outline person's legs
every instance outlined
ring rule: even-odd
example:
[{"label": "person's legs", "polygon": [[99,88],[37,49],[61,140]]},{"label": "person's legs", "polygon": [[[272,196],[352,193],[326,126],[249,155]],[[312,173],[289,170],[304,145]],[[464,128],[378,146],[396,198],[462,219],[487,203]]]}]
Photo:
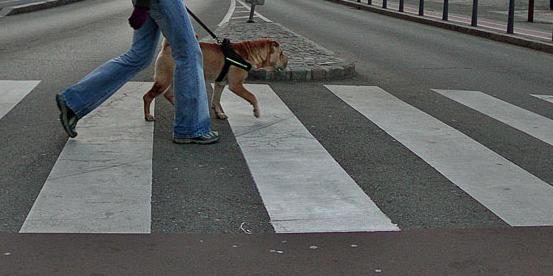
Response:
[{"label": "person's legs", "polygon": [[208,101],[204,79],[202,54],[191,22],[186,10],[184,1],[180,0],[154,0],[154,4],[150,12],[151,17],[156,21],[166,38],[168,39],[172,49],[172,54],[175,61],[176,67],[174,71],[174,82],[173,86],[175,97],[175,111],[174,132],[173,136],[175,142],[182,141],[192,142],[186,138],[194,138],[202,136],[208,137],[208,142],[217,138],[217,133],[211,131],[211,120],[209,112]]},{"label": "person's legs", "polygon": [[134,32],[132,45],[128,52],[103,64],[90,73],[80,81],[67,89],[63,92],[61,97],[67,107],[76,114],[78,118],[81,118],[93,110],[112,95],[120,88],[140,71],[147,67],[153,59],[159,39],[160,33],[159,28],[154,20],[148,19],[142,27]]}]

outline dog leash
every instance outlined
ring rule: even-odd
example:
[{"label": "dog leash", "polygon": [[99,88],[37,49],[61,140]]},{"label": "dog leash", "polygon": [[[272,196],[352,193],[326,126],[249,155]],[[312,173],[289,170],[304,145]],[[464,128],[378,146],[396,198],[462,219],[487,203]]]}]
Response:
[{"label": "dog leash", "polygon": [[197,22],[198,23],[215,39],[220,46],[222,44],[222,40],[220,40],[214,32],[208,27],[187,7],[186,6],[187,11]]}]

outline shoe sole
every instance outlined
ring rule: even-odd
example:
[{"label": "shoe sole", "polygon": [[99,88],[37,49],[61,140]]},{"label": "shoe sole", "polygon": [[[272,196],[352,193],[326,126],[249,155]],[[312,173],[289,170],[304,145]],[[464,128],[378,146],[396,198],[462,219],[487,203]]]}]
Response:
[{"label": "shoe sole", "polygon": [[78,135],[77,134],[76,132],[71,130],[66,122],[68,122],[67,118],[64,118],[64,114],[67,114],[67,109],[66,109],[64,104],[60,101],[62,101],[59,95],[56,95],[56,100],[57,106],[60,112],[60,117],[61,123],[66,133],[69,137],[74,138]]},{"label": "shoe sole", "polygon": [[219,141],[219,137],[218,137],[216,138],[215,138],[207,140],[186,139],[179,139],[177,140],[173,139],[173,142],[176,144],[211,144],[215,143]]}]

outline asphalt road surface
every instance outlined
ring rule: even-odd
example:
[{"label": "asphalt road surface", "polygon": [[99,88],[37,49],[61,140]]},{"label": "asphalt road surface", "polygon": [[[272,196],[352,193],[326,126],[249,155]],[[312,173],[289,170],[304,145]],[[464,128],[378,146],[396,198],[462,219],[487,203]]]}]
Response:
[{"label": "asphalt road surface", "polygon": [[[443,229],[552,225],[553,166],[552,123],[553,116],[552,89],[553,56],[548,54],[353,9],[325,1],[307,0],[280,0],[258,7],[258,12],[356,63],[358,74],[355,79],[332,83],[291,83],[275,82],[251,87],[262,100],[263,120],[254,121],[248,106],[229,101],[231,120],[213,122],[223,136],[219,144],[206,147],[174,145],[171,141],[172,107],[163,101],[156,102],[156,123],[150,124],[153,140],[144,150],[153,152],[146,176],[152,183],[144,191],[152,212],[140,218],[146,232],[193,233],[251,233],[301,232],[305,229],[317,229],[321,231]],[[69,142],[59,124],[54,95],[109,59],[118,56],[128,48],[132,33],[126,21],[131,11],[128,1],[89,0],[39,12],[0,18],[0,89],[20,89],[28,94],[0,119],[0,141],[0,232],[20,232],[25,224],[36,232],[60,231],[87,232],[87,227],[63,228],[84,211],[62,200],[56,203],[51,198],[68,198],[86,193],[80,176],[71,181],[73,192],[60,184],[56,175],[75,172],[75,168],[63,166],[66,154],[82,154],[84,162],[91,162],[78,146],[88,140],[109,148],[109,139],[98,142],[93,133]],[[189,1],[189,6],[214,29],[226,14],[230,5],[214,1]],[[113,116],[113,122],[124,123],[141,117],[141,104],[137,100],[135,107],[105,108],[97,118]],[[135,77],[128,91],[140,94],[152,79],[151,66]],[[125,175],[126,171],[115,170],[101,177]],[[257,132],[252,136],[239,127],[249,127]],[[382,218],[382,225],[375,226],[373,216]],[[117,180],[103,180],[110,188]],[[107,219],[118,214],[103,212]],[[123,96],[113,102],[132,100]],[[103,165],[108,170],[118,166]],[[96,175],[96,169],[85,173]]]}]

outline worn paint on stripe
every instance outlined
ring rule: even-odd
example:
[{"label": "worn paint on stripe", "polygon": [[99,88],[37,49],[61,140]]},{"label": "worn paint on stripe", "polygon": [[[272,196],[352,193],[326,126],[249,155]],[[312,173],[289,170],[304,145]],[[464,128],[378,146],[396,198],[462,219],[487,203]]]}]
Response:
[{"label": "worn paint on stripe", "polygon": [[0,80],[0,120],[27,95],[41,82],[39,81],[22,81],[4,80]]},{"label": "worn paint on stripe", "polygon": [[460,103],[510,126],[524,132],[553,146],[553,120],[547,118],[516,106],[493,97],[478,91],[450,90],[443,90],[433,89],[433,91]]},{"label": "worn paint on stripe", "polygon": [[466,192],[509,224],[515,226],[526,226],[553,225],[553,187],[460,132],[425,113],[405,103],[378,87],[360,86],[332,86],[328,84],[327,88],[385,131]]},{"label": "worn paint on stripe", "polygon": [[153,123],[145,121],[141,110],[143,93],[151,87],[151,83],[128,83],[113,96],[96,110],[80,121],[77,128],[79,134],[77,138],[68,141],[45,183],[20,232],[28,233],[149,233],[151,222],[151,195],[152,173]]},{"label": "worn paint on stripe", "polygon": [[262,108],[262,116],[258,119],[254,118],[251,106],[227,90],[223,102],[231,126],[251,172],[275,229],[279,233],[322,232],[385,231],[398,230],[397,226],[390,221],[354,181],[300,122],[268,85],[247,85],[249,89],[255,92]]},{"label": "worn paint on stripe", "polygon": [[532,94],[532,96],[540,99],[546,101],[553,103],[553,95],[540,95]]}]

